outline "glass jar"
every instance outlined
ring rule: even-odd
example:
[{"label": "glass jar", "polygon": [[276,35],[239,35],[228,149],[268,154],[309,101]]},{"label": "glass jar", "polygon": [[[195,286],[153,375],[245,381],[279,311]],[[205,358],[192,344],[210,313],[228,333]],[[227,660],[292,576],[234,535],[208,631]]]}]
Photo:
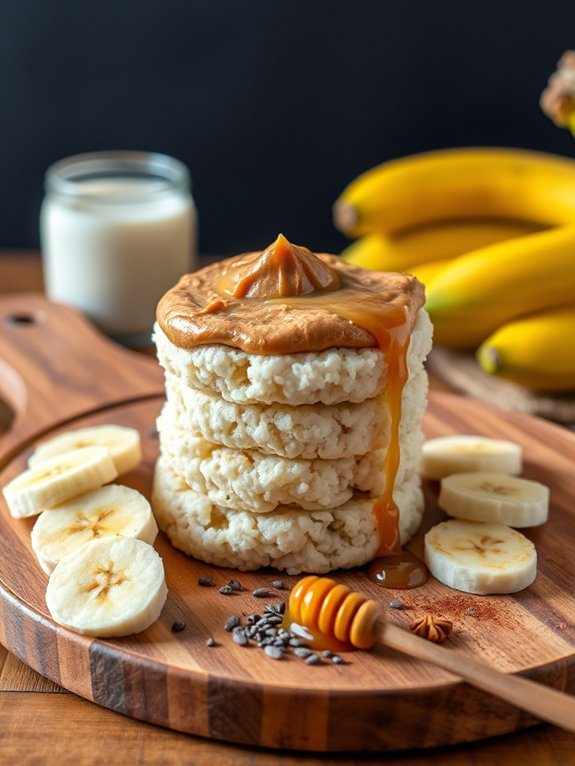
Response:
[{"label": "glass jar", "polygon": [[77,155],[57,162],[48,169],[45,180],[46,195],[41,210],[40,229],[46,291],[49,298],[80,310],[107,334],[129,346],[149,345],[156,305],[163,293],[176,283],[181,275],[191,270],[196,260],[197,217],[190,189],[190,179],[187,167],[174,158],[156,153],[113,151]]}]

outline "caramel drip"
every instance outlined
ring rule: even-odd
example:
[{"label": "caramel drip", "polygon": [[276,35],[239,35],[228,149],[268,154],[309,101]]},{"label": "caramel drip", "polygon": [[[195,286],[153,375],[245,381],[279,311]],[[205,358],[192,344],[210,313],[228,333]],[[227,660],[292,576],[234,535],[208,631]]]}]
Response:
[{"label": "caramel drip", "polygon": [[265,300],[306,295],[339,288],[340,282],[338,274],[308,249],[303,247],[291,244],[281,233],[275,242],[262,252],[241,258],[229,264],[222,274],[216,286],[217,292],[221,295],[240,299],[244,298]]},{"label": "caramel drip", "polygon": [[402,551],[399,533],[399,511],[393,498],[393,491],[400,460],[399,430],[402,412],[402,397],[404,386],[408,379],[407,352],[410,336],[410,323],[404,306],[381,303],[381,298],[376,294],[349,294],[342,290],[337,293],[282,301],[293,308],[305,308],[310,306],[337,314],[371,333],[377,341],[377,347],[385,354],[387,362],[387,382],[385,394],[390,415],[390,437],[384,465],[385,487],[383,495],[376,500],[373,507],[379,538],[376,556],[397,555]]}]

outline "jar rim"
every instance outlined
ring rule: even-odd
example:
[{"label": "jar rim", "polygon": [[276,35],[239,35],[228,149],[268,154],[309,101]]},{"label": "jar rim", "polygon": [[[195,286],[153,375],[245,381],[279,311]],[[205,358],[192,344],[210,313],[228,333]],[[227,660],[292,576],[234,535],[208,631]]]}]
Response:
[{"label": "jar rim", "polygon": [[[45,174],[45,188],[47,192],[65,196],[84,199],[96,203],[111,204],[152,200],[174,191],[189,192],[191,187],[190,173],[186,165],[175,158],[161,153],[123,150],[113,150],[77,154],[57,161],[48,168]],[[143,184],[138,190],[131,189],[129,193],[109,195],[91,192],[85,181],[122,179],[148,178],[157,180],[157,184],[148,186]]]}]

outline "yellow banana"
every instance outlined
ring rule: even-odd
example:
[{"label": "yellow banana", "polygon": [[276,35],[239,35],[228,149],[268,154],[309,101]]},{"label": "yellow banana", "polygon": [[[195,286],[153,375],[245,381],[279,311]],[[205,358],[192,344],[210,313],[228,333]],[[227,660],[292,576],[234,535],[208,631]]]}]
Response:
[{"label": "yellow banana", "polygon": [[544,391],[560,391],[575,389],[575,306],[535,315],[504,325],[483,343],[477,353],[478,362],[485,371],[511,380],[533,389]]},{"label": "yellow banana", "polygon": [[450,218],[501,218],[534,222],[549,225],[575,223],[575,160],[542,153],[510,149],[471,148],[432,152],[392,161],[376,167],[360,176],[347,187],[334,205],[334,219],[336,226],[349,236],[354,237],[373,232],[393,233],[402,229]]},{"label": "yellow banana", "polygon": [[348,246],[341,254],[344,260],[367,269],[404,272],[419,264],[451,258],[490,244],[533,232],[542,228],[534,223],[488,219],[471,221],[447,220],[428,225],[406,230],[396,235],[372,234],[365,236]]},{"label": "yellow banana", "polygon": [[489,246],[460,257],[451,262],[443,272],[435,278],[428,289],[426,306],[434,324],[434,337],[439,343],[468,348],[476,347],[500,326],[522,316],[571,304],[575,301],[575,226],[566,226],[532,234]]},{"label": "yellow banana", "polygon": [[410,274],[414,276],[423,284],[427,287],[451,262],[451,260],[445,259],[423,264],[421,264],[406,270]]}]

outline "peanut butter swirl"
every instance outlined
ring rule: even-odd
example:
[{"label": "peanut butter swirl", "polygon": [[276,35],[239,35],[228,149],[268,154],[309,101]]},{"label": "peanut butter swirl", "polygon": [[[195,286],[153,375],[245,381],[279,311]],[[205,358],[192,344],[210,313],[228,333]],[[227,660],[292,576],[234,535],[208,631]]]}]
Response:
[{"label": "peanut butter swirl", "polygon": [[220,294],[235,298],[253,298],[263,300],[275,299],[306,295],[317,292],[337,289],[341,285],[337,272],[319,259],[307,248],[291,244],[281,233],[275,241],[261,253],[233,260],[225,268],[217,285],[217,290]]},{"label": "peanut butter swirl", "polygon": [[159,325],[172,343],[183,349],[205,344],[222,344],[257,354],[285,354],[343,347],[359,348],[382,347],[379,330],[401,329],[407,337],[412,328],[418,310],[424,303],[423,287],[414,277],[396,273],[372,272],[347,264],[334,255],[314,254],[306,248],[291,245],[282,235],[262,253],[248,253],[215,263],[182,278],[159,302],[157,314]]}]

